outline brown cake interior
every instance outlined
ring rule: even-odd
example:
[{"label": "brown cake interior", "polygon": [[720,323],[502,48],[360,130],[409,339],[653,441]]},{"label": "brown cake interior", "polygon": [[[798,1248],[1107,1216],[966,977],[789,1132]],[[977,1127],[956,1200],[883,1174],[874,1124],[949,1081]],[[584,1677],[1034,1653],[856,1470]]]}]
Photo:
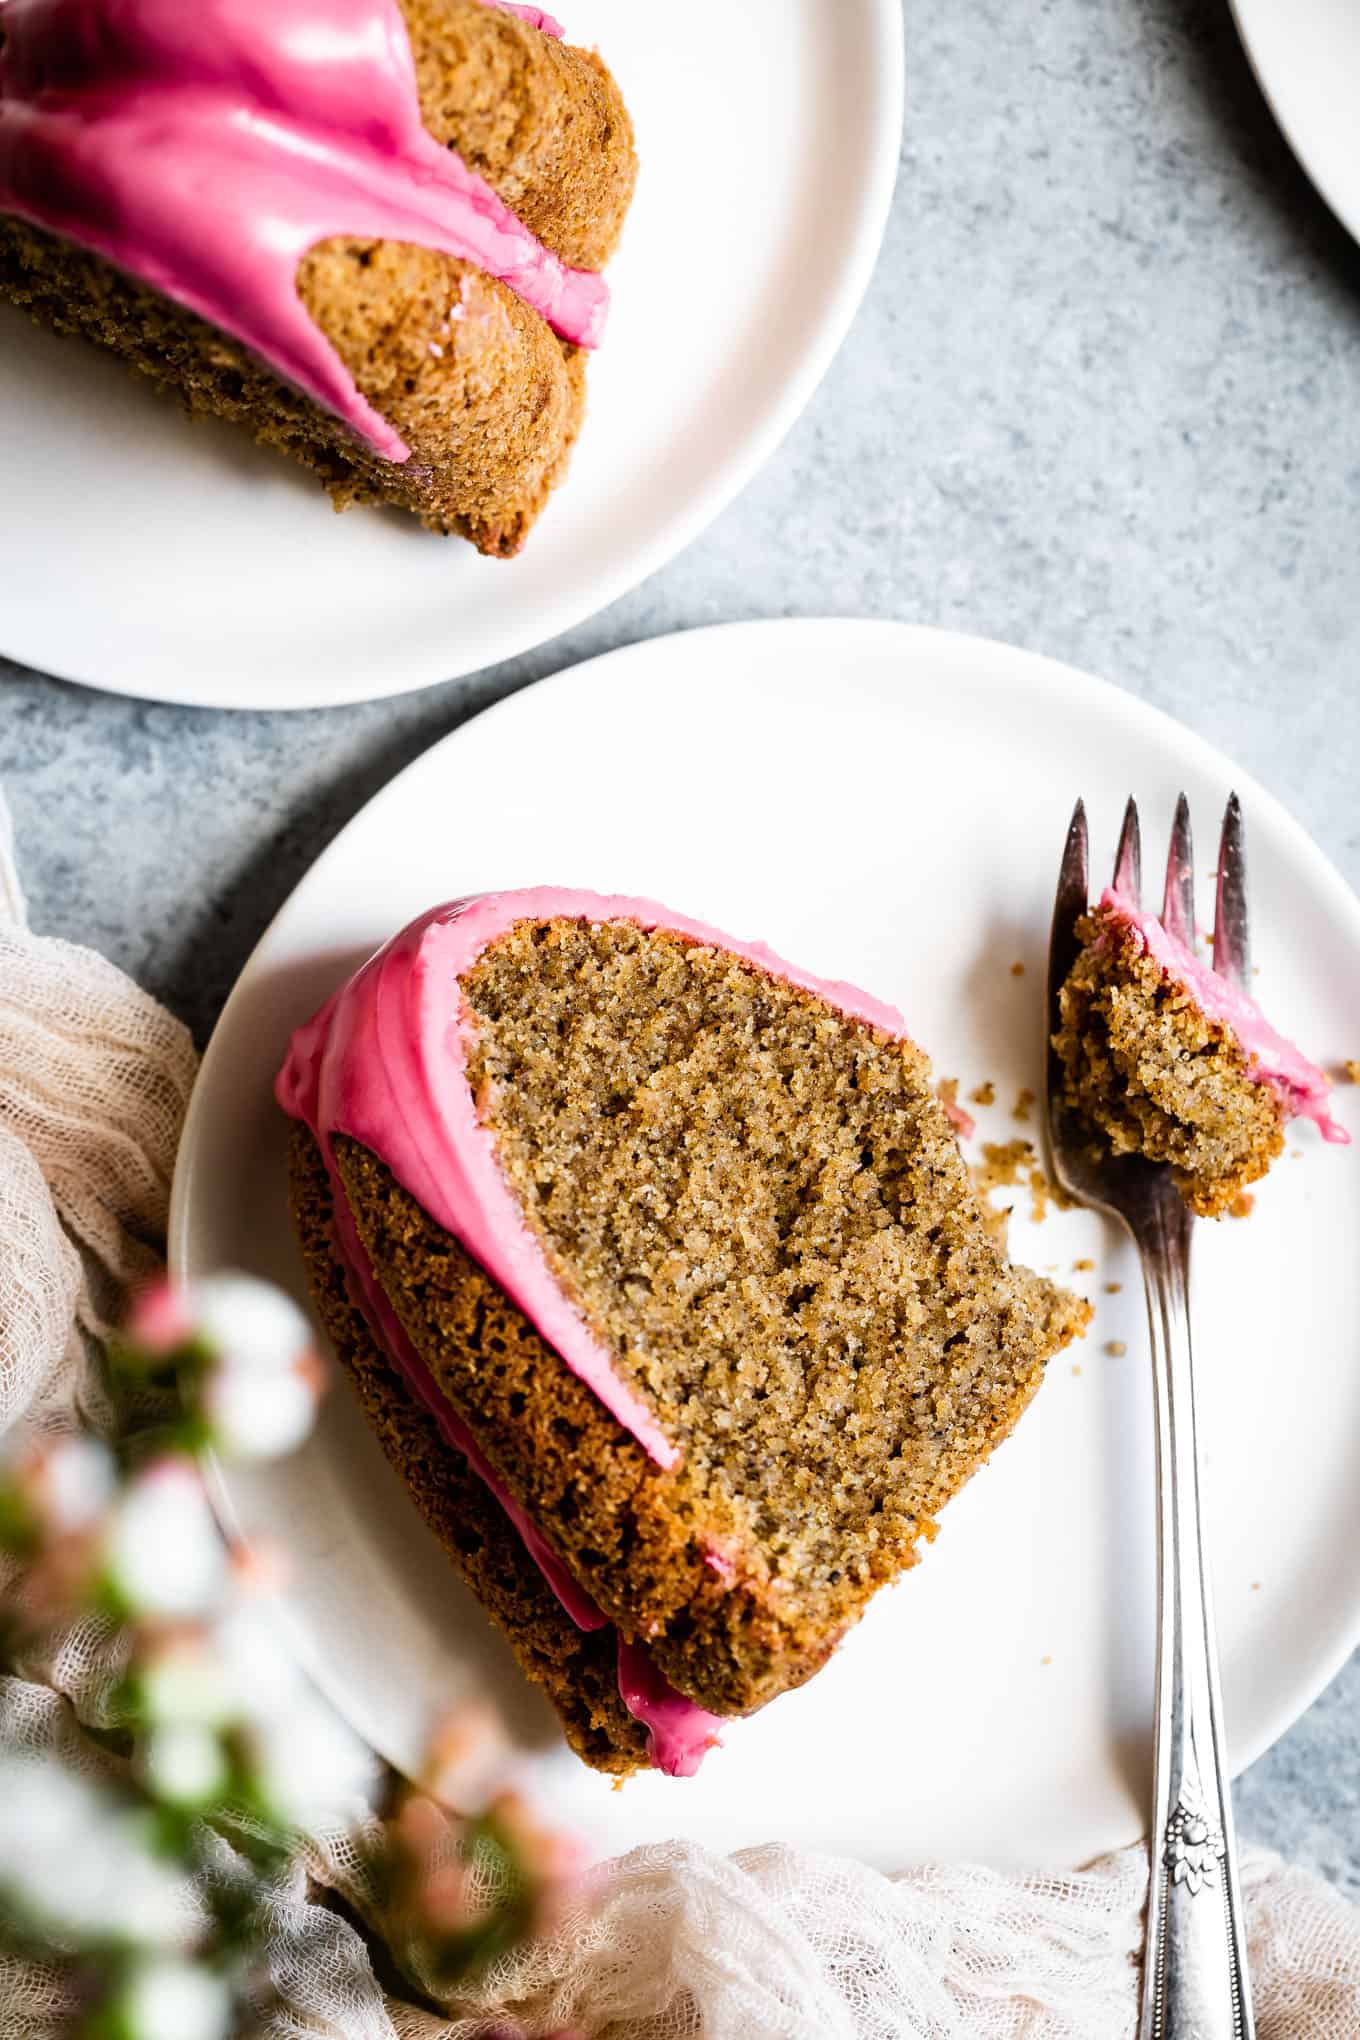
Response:
[{"label": "brown cake interior", "polygon": [[1080,1308],[1004,1258],[985,1223],[920,1050],[861,1025],[727,953],[624,923],[521,923],[489,948],[462,984],[479,1026],[469,1072],[504,1168],[559,1280],[682,1449],[693,1480],[724,1501],[779,1575],[816,1597],[900,1566],[931,1516],[1029,1400],[1054,1340],[1077,1329]]},{"label": "brown cake interior", "polygon": [[1246,1056],[1229,1028],[1205,1015],[1191,991],[1168,977],[1125,922],[1105,909],[1096,908],[1079,924],[1080,952],[1060,996],[1060,1028],[1053,1040],[1064,1070],[1063,1100],[1119,1154],[1138,1154],[1170,1166],[1182,1194],[1197,1213],[1214,1217],[1230,1210],[1249,1184],[1260,1179],[1283,1148],[1284,1111],[1271,1088],[1250,1078]]}]

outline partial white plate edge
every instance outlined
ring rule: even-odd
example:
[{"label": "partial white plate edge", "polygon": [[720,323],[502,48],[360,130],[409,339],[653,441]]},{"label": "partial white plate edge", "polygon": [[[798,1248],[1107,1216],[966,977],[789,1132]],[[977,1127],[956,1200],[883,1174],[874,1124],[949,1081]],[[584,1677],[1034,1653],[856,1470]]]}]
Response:
[{"label": "partial white plate edge", "polygon": [[870,12],[870,32],[874,41],[873,72],[881,97],[865,119],[873,137],[872,159],[856,230],[839,247],[839,276],[828,292],[824,313],[809,338],[799,371],[774,392],[762,418],[749,430],[742,451],[660,529],[650,545],[629,558],[626,568],[596,579],[586,600],[568,592],[546,606],[534,640],[482,667],[449,670],[432,657],[413,662],[400,678],[387,673],[376,684],[337,693],[318,668],[282,703],[272,685],[255,689],[244,676],[230,703],[208,703],[189,689],[161,683],[152,694],[119,675],[105,681],[43,661],[40,645],[0,643],[0,655],[51,678],[122,697],[191,707],[283,713],[345,706],[396,697],[479,672],[524,655],[586,621],[632,591],[689,547],[756,478],[797,423],[838,354],[867,292],[884,238],[896,186],[905,116],[905,29],[899,0],[861,0]]},{"label": "partial white plate edge", "polygon": [[[1128,725],[1154,733],[1174,732],[1177,748],[1239,794],[1257,826],[1264,819],[1290,840],[1330,911],[1351,925],[1352,940],[1360,948],[1360,897],[1286,806],[1249,772],[1183,722],[1107,680],[1030,649],[947,629],[891,621],[829,618],[754,620],[707,626],[629,644],[568,667],[534,684],[538,688],[566,685],[601,667],[636,655],[641,645],[651,646],[653,657],[700,657],[703,642],[732,636],[821,634],[834,643],[853,633],[905,651],[914,647],[933,648],[938,659],[968,660],[988,687],[1011,687],[1016,666],[1024,666],[1033,684],[1054,696],[1096,690]],[[1249,1739],[1236,1741],[1230,1751],[1231,1774],[1237,1778],[1264,1755],[1311,1709],[1360,1646],[1360,1580],[1354,1580],[1348,1597],[1337,1596],[1331,1649],[1320,1647],[1311,1673]],[[291,893],[260,936],[228,997],[204,1055],[180,1142],[180,1154],[191,1152],[201,1098],[206,1098],[215,1048],[235,1005],[268,952],[275,930],[291,907]],[[494,704],[441,739],[363,805],[314,862],[299,884],[310,881],[341,848],[350,832],[382,802],[398,798],[403,780],[475,723],[515,707],[527,689]],[[176,1164],[167,1232],[169,1268],[176,1277],[184,1271],[189,1247],[187,1173]],[[279,1611],[281,1633],[290,1637],[299,1658],[341,1715],[348,1719],[338,1684],[284,1604]],[[240,1528],[219,1479],[209,1483],[229,1532]],[[1061,816],[1055,841],[1055,873],[1061,833]],[[991,669],[1000,657],[1010,672]]]},{"label": "partial white plate edge", "polygon": [[1354,172],[1354,190],[1349,196],[1340,188],[1327,152],[1318,148],[1306,111],[1293,93],[1283,86],[1272,58],[1266,54],[1258,11],[1261,0],[1229,0],[1232,15],[1251,69],[1269,109],[1300,167],[1340,224],[1360,243],[1360,166]]}]

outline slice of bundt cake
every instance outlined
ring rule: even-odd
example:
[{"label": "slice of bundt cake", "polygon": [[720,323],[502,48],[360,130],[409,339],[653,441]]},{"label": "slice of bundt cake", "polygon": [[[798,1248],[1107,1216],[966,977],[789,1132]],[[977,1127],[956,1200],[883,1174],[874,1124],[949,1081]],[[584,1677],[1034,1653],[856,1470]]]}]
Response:
[{"label": "slice of bundt cake", "polygon": [[1254,1002],[1202,962],[1165,926],[1111,888],[1078,926],[1080,951],[1060,995],[1060,1027],[1053,1040],[1064,1076],[1059,1103],[1080,1115],[1117,1154],[1135,1153],[1170,1166],[1182,1194],[1197,1213],[1215,1217],[1231,1210],[1282,1150],[1287,1121],[1300,1116],[1313,1119],[1327,1140],[1345,1142],[1349,1137],[1326,1111],[1330,1080],[1271,1026]]},{"label": "slice of bundt cake", "polygon": [[[1089,1307],[1008,1261],[965,1167],[924,1057],[891,1009],[646,902],[549,889],[478,897],[434,910],[402,931],[295,1036],[276,1089],[293,1118],[292,1200],[318,1301],[372,1419],[430,1521],[561,1708],[575,1747],[591,1762],[636,1763],[640,1717],[663,1769],[692,1770],[722,1716],[750,1711],[817,1672],[877,1589],[911,1566],[939,1511],[1008,1433],[1037,1389],[1048,1357],[1085,1327]],[[614,1627],[627,1727],[593,1681],[563,1703],[586,1648],[564,1637],[561,1616]],[[541,1583],[487,1591],[487,1492],[520,1532],[519,1581],[536,1564],[558,1604],[544,1627]],[[482,1481],[472,1559],[458,1517],[470,1485],[464,1468],[435,1476],[430,1424]]]},{"label": "slice of bundt cake", "polygon": [[515,553],[563,472],[584,412],[584,351],[600,341],[608,299],[599,271],[617,243],[636,177],[630,120],[616,85],[596,55],[567,45],[557,24],[538,9],[469,0],[27,0],[5,8],[0,40],[0,290],[58,331],[85,333],[180,395],[191,411],[229,417],[317,471],[337,502],[390,501],[498,556]]}]

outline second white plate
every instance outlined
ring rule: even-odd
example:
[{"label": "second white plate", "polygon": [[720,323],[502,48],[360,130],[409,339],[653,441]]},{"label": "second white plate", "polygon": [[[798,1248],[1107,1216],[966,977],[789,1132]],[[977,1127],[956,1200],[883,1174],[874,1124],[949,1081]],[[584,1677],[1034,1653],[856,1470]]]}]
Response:
[{"label": "second white plate", "polygon": [[[1041,1081],[1044,952],[1058,857],[1074,795],[1088,799],[1098,858],[1110,858],[1125,795],[1138,792],[1151,847],[1184,786],[1201,829],[1201,894],[1207,907],[1212,830],[1233,782],[1246,801],[1262,993],[1276,1021],[1327,1062],[1360,1053],[1360,903],[1278,804],[1182,727],[1096,680],[1003,646],[896,626],[829,622],[739,626],[641,644],[517,695],[431,750],[366,808],[312,869],[262,941],[227,1006],[203,1067],[176,1175],[171,1251],[181,1274],[238,1264],[302,1287],[284,1196],[285,1125],[269,1090],[289,1034],[357,963],[416,910],[467,891],[548,881],[652,896],[896,1002],[942,1072],[997,1089],[978,1139],[1038,1136],[1011,1108]],[[247,1527],[283,1538],[296,1564],[287,1615],[294,1640],[337,1705],[388,1756],[415,1765],[434,1714],[458,1695],[491,1689],[508,1707],[544,1798],[604,1850],[678,1833],[724,1850],[773,1838],[895,1866],[923,1857],[1076,1863],[1143,1827],[1153,1684],[1152,1414],[1138,1273],[1126,1249],[1086,1213],[1034,1218],[1019,1191],[1013,1250],[1094,1296],[1098,1315],[1087,1345],[1061,1357],[1016,1435],[950,1508],[922,1565],[881,1598],[821,1676],[742,1724],[692,1783],[642,1776],[617,1793],[564,1751],[551,1717],[427,1534],[345,1391],[335,1392],[306,1451],[279,1468],[232,1474],[226,1503]],[[1265,1184],[1250,1222],[1201,1226],[1196,1281],[1209,1495],[1231,1756],[1240,1768],[1297,1718],[1360,1637],[1360,1150],[1325,1149],[1306,1127]],[[1338,1110],[1357,1126],[1356,1093],[1341,1091]]]},{"label": "second white plate", "polygon": [[1360,12],[1351,0],[1292,0],[1284,7],[1276,0],[1232,0],[1233,10],[1260,86],[1300,162],[1325,200],[1354,237],[1360,241],[1360,152],[1357,148],[1356,108],[1360,101]]},{"label": "second white plate", "polygon": [[630,0],[574,0],[560,9],[573,40],[600,47],[617,74],[635,119],[642,167],[636,201],[610,278],[615,298],[608,339],[591,367],[589,416],[567,478],[517,561],[487,562],[460,541],[435,539],[397,511],[357,511],[337,519],[315,479],[222,424],[187,426],[174,407],[95,350],[40,332],[12,307],[0,305],[0,440],[11,485],[0,492],[0,652],[56,675],[121,693],[223,708],[306,708],[377,698],[461,675],[510,658],[578,623],[644,579],[695,537],[770,456],[823,375],[871,276],[894,185],[902,127],[902,24],[899,0],[697,0],[663,12]]}]

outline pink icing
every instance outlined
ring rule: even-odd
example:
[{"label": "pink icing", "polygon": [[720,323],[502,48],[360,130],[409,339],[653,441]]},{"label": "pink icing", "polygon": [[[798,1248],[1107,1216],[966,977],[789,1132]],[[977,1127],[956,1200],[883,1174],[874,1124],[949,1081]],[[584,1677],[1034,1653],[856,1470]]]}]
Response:
[{"label": "pink icing", "polygon": [[530,1518],[495,1475],[466,1426],[459,1419],[398,1326],[395,1340],[389,1330],[383,1342],[407,1385],[435,1419],[448,1443],[461,1453],[473,1471],[493,1495],[515,1529],[528,1554],[574,1626],[587,1633],[608,1627],[608,1619],[589,1595],[585,1593]]},{"label": "pink icing", "polygon": [[[73,240],[232,335],[393,462],[405,462],[410,451],[389,423],[364,400],[343,362],[305,310],[294,283],[299,262],[318,241],[347,236],[406,242],[465,260],[508,284],[563,337],[591,348],[601,339],[609,295],[599,275],[569,268],[539,242],[482,180],[423,126],[410,44],[397,0],[4,0],[0,44],[0,210]],[[510,9],[554,36],[561,28],[536,8]]]},{"label": "pink icing", "polygon": [[703,1556],[704,1564],[717,1575],[724,1585],[730,1586],[736,1582],[737,1570],[734,1560],[726,1550],[716,1544],[704,1547]]},{"label": "pink icing", "polygon": [[940,1102],[946,1118],[962,1139],[971,1139],[976,1132],[976,1119],[955,1101],[941,1097]]},{"label": "pink icing", "polygon": [[629,1712],[649,1727],[649,1751],[654,1767],[671,1777],[691,1777],[697,1772],[707,1751],[721,1746],[721,1720],[684,1699],[668,1685],[645,1650],[620,1638],[618,1660],[620,1693]]},{"label": "pink icing", "polygon": [[1156,918],[1142,912],[1137,905],[1111,887],[1101,896],[1101,910],[1130,931],[1167,976],[1190,992],[1203,1013],[1232,1032],[1248,1059],[1248,1075],[1271,1089],[1289,1115],[1310,1118],[1329,1142],[1349,1144],[1350,1134],[1329,1115],[1326,1106],[1331,1079],[1272,1027],[1252,999],[1214,971]]},{"label": "pink icing", "polygon": [[556,39],[562,39],[565,33],[563,28],[552,16],[533,6],[517,4],[517,0],[482,0],[482,4],[496,7],[523,20],[531,26]]},{"label": "pink icing", "polygon": [[[506,1514],[532,1560],[570,1620],[586,1634],[608,1629],[609,1620],[582,1588],[493,1471],[469,1431],[449,1405],[393,1313],[360,1246],[363,1270],[360,1287],[381,1327],[381,1341],[409,1387],[432,1414],[447,1442],[460,1452]],[[709,1748],[721,1747],[720,1720],[674,1690],[641,1644],[629,1644],[616,1632],[619,1692],[627,1709],[647,1728],[649,1763],[667,1776],[694,1776]],[[352,1274],[359,1272],[346,1256]]]},{"label": "pink icing", "polygon": [[[608,1629],[610,1621],[581,1587],[494,1473],[467,1429],[448,1404],[384,1300],[386,1323],[383,1342],[409,1387],[433,1415],[447,1441],[458,1450],[504,1510],[533,1561],[570,1620],[585,1633]],[[673,1689],[642,1644],[630,1644],[617,1634],[619,1692],[627,1709],[648,1729],[648,1756],[653,1767],[672,1777],[692,1777],[709,1749],[721,1746],[721,1721]]]},{"label": "pink icing", "polygon": [[476,1030],[457,981],[486,946],[518,920],[554,918],[623,919],[722,949],[823,998],[845,1014],[897,1035],[905,1031],[899,1014],[853,987],[823,981],[786,964],[762,945],[740,943],[649,901],[551,888],[485,895],[435,908],[395,935],[294,1037],[275,1089],[282,1108],[309,1125],[329,1164],[334,1134],[348,1134],[382,1159],[409,1194],[479,1262],[604,1405],[662,1467],[673,1467],[681,1456],[648,1405],[619,1377],[611,1356],[562,1292],[501,1171],[490,1132],[482,1123],[467,1077],[467,1053]]},{"label": "pink icing", "polygon": [[[334,1236],[357,1302],[375,1336],[410,1389],[433,1416],[447,1442],[462,1455],[505,1512],[530,1557],[570,1620],[586,1634],[609,1628],[608,1618],[578,1583],[532,1521],[501,1482],[421,1360],[377,1280],[338,1182],[332,1173]],[[720,1746],[720,1721],[673,1689],[641,1645],[628,1644],[620,1634],[617,1639],[619,1692],[627,1709],[647,1728],[649,1762],[668,1776],[694,1776],[707,1749]]]}]

